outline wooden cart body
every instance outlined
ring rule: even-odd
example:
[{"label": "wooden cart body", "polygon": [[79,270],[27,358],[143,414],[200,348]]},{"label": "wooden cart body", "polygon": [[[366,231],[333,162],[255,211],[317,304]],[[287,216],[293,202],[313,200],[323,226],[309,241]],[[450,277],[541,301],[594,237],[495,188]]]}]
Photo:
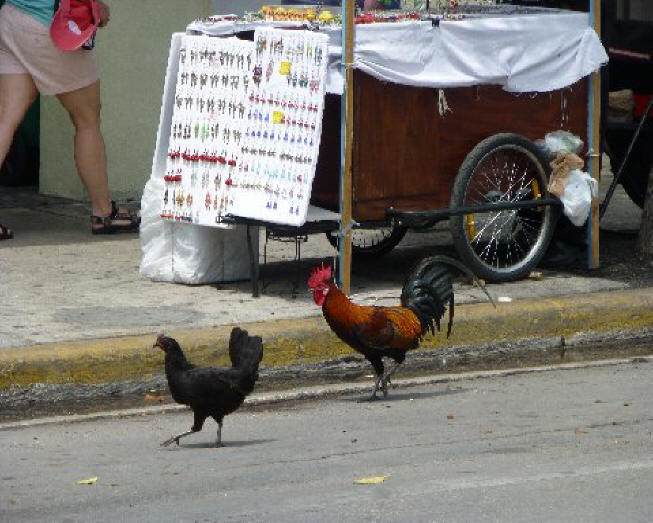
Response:
[{"label": "wooden cart body", "polygon": [[[519,94],[508,93],[496,85],[443,89],[450,111],[440,116],[438,89],[414,87],[382,82],[357,70],[354,76],[354,110],[355,140],[353,154],[353,219],[360,223],[386,221],[386,210],[391,207],[417,211],[449,208],[453,184],[459,168],[467,155],[481,140],[498,133],[508,132],[520,134],[532,140],[543,138],[546,133],[562,128],[579,136],[586,144],[588,111],[587,83],[584,79],[567,88],[549,93]],[[327,94],[321,145],[311,199],[313,204],[335,211],[339,211],[341,113],[340,96]]]}]

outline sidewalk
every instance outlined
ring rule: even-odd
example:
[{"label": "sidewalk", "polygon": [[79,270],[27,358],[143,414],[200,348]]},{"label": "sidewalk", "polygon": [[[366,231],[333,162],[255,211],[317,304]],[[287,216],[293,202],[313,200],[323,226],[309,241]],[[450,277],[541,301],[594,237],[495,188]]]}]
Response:
[{"label": "sidewalk", "polygon": [[[262,269],[268,285],[262,297],[253,299],[249,282],[196,286],[152,282],[139,277],[140,245],[137,236],[93,237],[88,231],[88,210],[84,205],[4,189],[0,201],[0,221],[15,230],[15,240],[0,242],[0,388],[35,383],[89,383],[149,379],[162,368],[161,356],[151,348],[155,333],[162,330],[180,339],[194,361],[225,362],[224,342],[232,325],[245,325],[251,332],[263,335],[266,343],[265,367],[272,369],[341,358],[352,353],[331,334],[305,288],[293,299],[288,275],[294,253],[294,244],[268,243],[268,266]],[[623,336],[649,334],[653,319],[653,267],[632,266],[632,253],[641,214],[619,188],[601,227],[602,270],[589,272],[579,265],[567,270],[542,270],[542,278],[487,286],[493,296],[510,298],[512,303],[500,303],[497,310],[486,304],[481,291],[466,284],[456,283],[456,319],[453,338],[445,342],[442,336],[425,343],[424,347],[509,345],[523,339],[558,339],[588,332],[610,339],[619,330]],[[420,258],[438,252],[453,252],[446,222],[436,232],[409,234],[392,253],[371,263],[353,267],[352,290],[357,301],[387,305],[397,303],[406,271]],[[314,234],[302,248],[302,282],[314,265],[334,254],[324,236]]]}]

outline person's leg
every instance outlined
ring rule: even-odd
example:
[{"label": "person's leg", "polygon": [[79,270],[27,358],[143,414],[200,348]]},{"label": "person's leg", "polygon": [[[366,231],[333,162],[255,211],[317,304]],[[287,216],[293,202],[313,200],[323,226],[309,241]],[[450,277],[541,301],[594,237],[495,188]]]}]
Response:
[{"label": "person's leg", "polygon": [[2,165],[8,153],[12,143],[14,134],[24,117],[27,110],[36,99],[38,95],[38,91],[30,75],[28,74],[0,74],[0,165]]},{"label": "person's leg", "polygon": [[[23,119],[27,110],[38,96],[38,90],[29,74],[18,73],[16,74],[0,74],[0,166],[3,164],[11,146],[15,132]],[[13,232],[7,227],[0,224],[0,240],[13,239]]]},{"label": "person's leg", "polygon": [[101,111],[99,80],[89,86],[69,92],[58,94],[57,97],[63,106],[68,112],[75,128],[74,148],[75,152],[75,160],[79,175],[88,192],[91,202],[92,214],[96,216],[108,216],[112,210],[108,186],[107,161],[104,141],[101,131],[100,109]]}]

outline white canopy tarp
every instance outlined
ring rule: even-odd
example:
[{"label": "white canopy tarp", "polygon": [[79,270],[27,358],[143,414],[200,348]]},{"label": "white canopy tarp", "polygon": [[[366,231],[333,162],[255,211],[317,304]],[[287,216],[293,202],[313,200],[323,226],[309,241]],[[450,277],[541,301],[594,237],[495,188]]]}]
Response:
[{"label": "white canopy tarp", "polygon": [[[588,13],[553,10],[545,13],[481,16],[455,21],[442,20],[436,25],[429,21],[410,21],[395,23],[359,24],[355,30],[354,67],[384,81],[421,87],[448,88],[487,84],[501,85],[508,92],[547,92],[569,86],[607,63],[608,57],[597,34],[592,28]],[[321,30],[329,35],[329,63],[326,92],[337,94],[343,93],[342,58],[342,33],[340,27],[326,27]],[[188,26],[187,31],[220,36],[253,29],[261,23],[245,23],[232,21],[213,24],[194,22]],[[288,24],[301,25],[297,21]]]}]

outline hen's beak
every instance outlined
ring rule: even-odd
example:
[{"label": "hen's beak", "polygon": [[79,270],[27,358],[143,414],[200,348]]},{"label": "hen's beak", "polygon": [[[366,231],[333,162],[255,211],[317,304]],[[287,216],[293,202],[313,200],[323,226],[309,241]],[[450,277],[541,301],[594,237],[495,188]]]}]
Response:
[{"label": "hen's beak", "polygon": [[157,348],[157,347],[162,349],[163,348],[161,345],[161,340],[164,335],[163,333],[159,333],[157,336],[156,341],[153,345],[152,348]]}]

